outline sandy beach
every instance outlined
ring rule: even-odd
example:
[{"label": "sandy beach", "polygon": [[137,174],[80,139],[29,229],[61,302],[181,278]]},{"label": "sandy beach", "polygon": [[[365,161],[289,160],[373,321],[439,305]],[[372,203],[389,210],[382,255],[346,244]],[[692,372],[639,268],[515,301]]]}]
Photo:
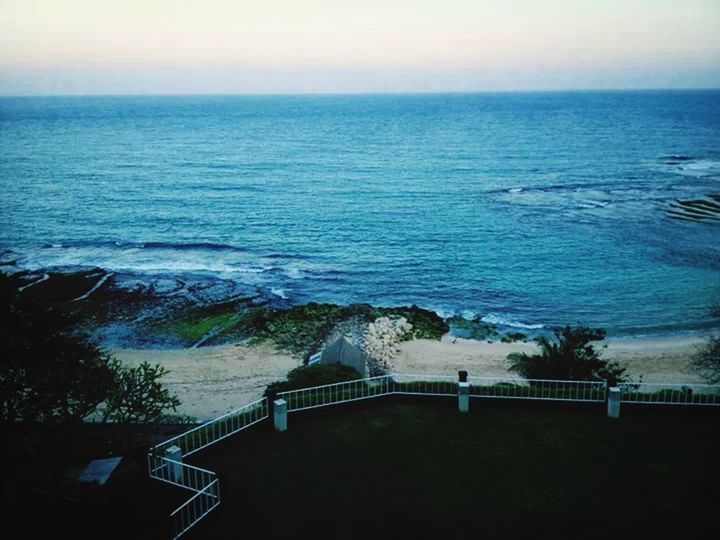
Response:
[{"label": "sandy beach", "polygon": [[262,397],[265,388],[271,382],[284,379],[288,371],[302,364],[302,360],[276,351],[271,343],[256,346],[230,345],[189,349],[163,350],[139,349],[116,349],[111,352],[126,365],[137,365],[145,361],[165,367],[168,371],[163,380],[167,388],[182,401],[177,413],[195,416],[199,421],[209,420]]},{"label": "sandy beach", "polygon": [[[490,343],[445,336],[441,341],[417,340],[403,343],[396,361],[396,371],[407,373],[454,373],[463,368],[473,375],[495,377],[509,376],[507,355],[513,352],[537,353],[538,349],[536,343],[506,343],[496,342]],[[620,362],[634,380],[642,376],[643,382],[701,382],[700,378],[690,370],[690,357],[702,340],[695,337],[670,337],[666,338],[637,338],[606,341],[606,347],[599,347],[603,358]]]},{"label": "sandy beach", "polygon": [[[182,402],[178,412],[194,416],[200,420],[211,419],[261,397],[267,384],[284,378],[288,371],[302,364],[301,359],[276,350],[272,343],[250,346],[242,344],[190,349],[163,350],[143,349],[117,349],[112,352],[127,365],[136,365],[144,361],[164,366],[168,371],[164,381],[170,391],[176,394]],[[421,339],[402,343],[393,371],[416,374],[454,374],[461,369],[467,369],[472,375],[498,377],[509,376],[507,355],[512,352],[534,352],[538,349],[534,343],[490,343],[444,336],[440,341]],[[702,340],[696,337],[670,337],[666,338],[638,338],[609,341],[602,350],[603,357],[617,361],[626,367],[631,377],[636,380],[641,376],[644,382],[703,382],[690,368],[690,357]]]}]

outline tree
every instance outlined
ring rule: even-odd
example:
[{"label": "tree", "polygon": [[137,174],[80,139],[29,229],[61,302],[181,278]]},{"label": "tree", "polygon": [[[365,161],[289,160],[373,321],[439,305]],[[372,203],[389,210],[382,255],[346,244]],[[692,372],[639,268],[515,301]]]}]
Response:
[{"label": "tree", "polygon": [[266,389],[264,395],[273,399],[276,394],[280,392],[326,385],[341,382],[357,380],[363,377],[358,371],[351,367],[335,363],[328,364],[317,364],[301,366],[290,371],[287,375],[286,380],[270,383]]},{"label": "tree", "polygon": [[116,360],[112,363],[116,370],[115,383],[106,399],[103,414],[103,422],[108,420],[124,423],[132,422],[139,423],[150,423],[162,418],[166,409],[171,409],[175,411],[180,402],[176,396],[172,396],[167,389],[163,388],[159,380],[167,371],[159,365],[151,366],[147,361],[134,368],[121,368]]},{"label": "tree", "polygon": [[7,277],[0,273],[0,414],[0,422],[27,422],[64,423],[79,422],[101,409],[105,418],[122,422],[138,421],[147,422],[160,420],[164,409],[175,409],[180,402],[161,387],[159,379],[166,371],[159,366],[151,367],[125,368],[109,354],[75,330],[77,322],[72,313],[53,307],[24,300]]},{"label": "tree", "polygon": [[698,351],[694,354],[692,364],[695,371],[705,378],[709,383],[714,384],[720,383],[720,336],[710,336],[706,342],[699,346]]},{"label": "tree", "polygon": [[536,340],[541,350],[540,354],[529,355],[525,353],[514,353],[508,357],[515,363],[508,369],[530,379],[586,380],[593,381],[606,381],[612,385],[626,381],[625,369],[615,363],[602,359],[592,342],[604,340],[605,330],[582,326],[572,327],[554,328],[554,338],[543,336]]},{"label": "tree", "polygon": [[[693,357],[692,365],[695,371],[705,378],[712,384],[720,383],[720,336],[715,335],[708,338],[706,342],[699,346]],[[720,305],[711,306],[710,312],[712,317],[720,318]]]}]

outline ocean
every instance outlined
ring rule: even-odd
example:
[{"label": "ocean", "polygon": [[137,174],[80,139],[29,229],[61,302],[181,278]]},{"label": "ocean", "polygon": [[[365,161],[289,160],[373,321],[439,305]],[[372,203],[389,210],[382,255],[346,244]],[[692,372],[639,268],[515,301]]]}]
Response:
[{"label": "ocean", "polygon": [[384,306],[415,304],[447,316],[455,314],[529,330],[578,323],[605,328],[613,336],[700,332],[720,326],[708,309],[720,300],[720,97],[720,90],[386,95],[134,97],[40,97],[0,98],[0,263],[5,271],[98,266],[132,282],[183,278],[249,287],[286,304],[364,302]]}]

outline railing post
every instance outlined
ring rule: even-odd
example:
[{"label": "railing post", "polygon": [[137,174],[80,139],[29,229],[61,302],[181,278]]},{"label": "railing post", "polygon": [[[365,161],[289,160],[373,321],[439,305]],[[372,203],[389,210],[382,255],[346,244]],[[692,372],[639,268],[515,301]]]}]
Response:
[{"label": "railing post", "polygon": [[465,370],[459,370],[458,373],[459,380],[458,385],[458,404],[459,412],[463,413],[467,413],[469,410],[469,391],[468,372]]},{"label": "railing post", "polygon": [[278,399],[273,402],[274,408],[274,426],[275,430],[279,432],[283,432],[287,430],[287,402],[283,399]]},{"label": "railing post", "polygon": [[608,389],[607,413],[609,418],[619,418],[620,414],[621,396],[621,392],[620,388],[616,387],[612,387]]},{"label": "railing post", "polygon": [[165,450],[165,458],[174,461],[167,463],[168,469],[168,479],[172,482],[182,484],[183,478],[182,455],[182,449],[178,446],[174,445]]},{"label": "railing post", "polygon": [[469,394],[470,382],[458,382],[458,402],[459,412],[463,413],[467,413],[469,410]]}]

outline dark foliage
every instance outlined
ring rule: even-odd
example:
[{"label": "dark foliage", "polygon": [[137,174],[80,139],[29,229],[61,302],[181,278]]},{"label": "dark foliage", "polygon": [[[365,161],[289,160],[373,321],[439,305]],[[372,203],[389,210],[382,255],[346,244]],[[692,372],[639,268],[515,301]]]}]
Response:
[{"label": "dark foliage", "polygon": [[[63,530],[73,538],[130,537],[120,532],[81,534],[98,515],[113,513],[111,488],[106,489],[74,481],[90,460],[119,454],[124,456],[123,464],[114,476],[120,478],[131,469],[142,471],[147,445],[133,436],[141,430],[162,429],[151,425],[130,425],[129,422],[153,422],[165,419],[164,410],[175,408],[179,402],[162,387],[159,380],[165,372],[161,367],[144,364],[134,368],[127,368],[75,330],[79,320],[71,304],[45,303],[32,296],[17,292],[17,282],[0,273],[0,448],[1,495],[7,502],[2,522],[9,528],[11,538],[32,538],[45,536],[43,529]],[[87,423],[82,420],[93,414],[108,423]],[[143,498],[135,489],[132,499]]]},{"label": "dark foliage", "polygon": [[414,306],[388,308],[376,307],[366,304],[354,304],[345,306],[330,304],[310,303],[281,310],[263,308],[257,308],[249,311],[241,316],[234,326],[228,329],[229,334],[240,330],[246,335],[253,336],[255,340],[272,339],[279,348],[307,357],[319,349],[329,334],[338,323],[354,318],[364,322],[371,322],[380,317],[405,317],[413,328],[410,338],[440,339],[449,329],[445,321],[434,312]]},{"label": "dark foliage", "polygon": [[280,392],[291,390],[314,387],[329,384],[346,381],[356,380],[362,378],[361,374],[353,368],[339,364],[315,364],[308,366],[302,366],[294,369],[289,372],[285,381],[279,381],[271,383],[267,388],[265,392],[265,396],[272,397]]},{"label": "dark foliage", "polygon": [[113,366],[116,371],[114,384],[105,400],[103,411],[103,421],[110,420],[123,423],[151,423],[164,419],[165,411],[169,409],[175,411],[180,402],[176,396],[171,395],[167,389],[162,386],[160,379],[167,371],[162,367],[158,365],[153,366],[146,362],[131,368],[123,368],[118,365],[117,361],[113,361]]},{"label": "dark foliage", "polygon": [[42,421],[68,422],[81,420],[96,409],[113,386],[114,376],[110,358],[91,343],[72,333],[73,319],[70,315],[23,299],[9,283],[5,276],[0,276],[0,347],[3,353],[0,363],[0,419],[7,421],[23,420],[27,422]]},{"label": "dark foliage", "polygon": [[521,332],[509,332],[503,336],[500,341],[504,343],[511,343],[517,341],[522,341],[527,339],[527,335]]},{"label": "dark foliage", "polygon": [[[694,370],[712,384],[720,383],[720,336],[715,335],[709,337],[706,342],[699,346],[693,358],[693,366]],[[710,307],[710,316],[716,318],[720,318],[720,304],[716,304]]]},{"label": "dark foliage", "polygon": [[693,366],[695,370],[712,384],[720,383],[720,336],[710,336],[708,340],[699,347],[693,358]]},{"label": "dark foliage", "polygon": [[606,331],[583,326],[567,327],[554,329],[554,339],[543,336],[536,340],[541,350],[540,354],[530,355],[523,353],[511,355],[510,359],[514,362],[510,370],[530,379],[544,379],[606,381],[611,385],[626,381],[625,370],[616,363],[602,359],[592,342],[604,340]]},{"label": "dark foliage", "polygon": [[126,368],[84,336],[75,331],[76,319],[70,310],[41,304],[18,293],[14,283],[5,276],[0,274],[0,348],[3,352],[0,362],[0,421],[9,422],[22,421],[66,424],[81,421],[96,411],[103,410],[104,419],[117,422],[148,421],[159,421],[165,408],[174,410],[180,402],[162,388],[159,379],[165,372],[158,366],[142,365],[136,368]]}]

